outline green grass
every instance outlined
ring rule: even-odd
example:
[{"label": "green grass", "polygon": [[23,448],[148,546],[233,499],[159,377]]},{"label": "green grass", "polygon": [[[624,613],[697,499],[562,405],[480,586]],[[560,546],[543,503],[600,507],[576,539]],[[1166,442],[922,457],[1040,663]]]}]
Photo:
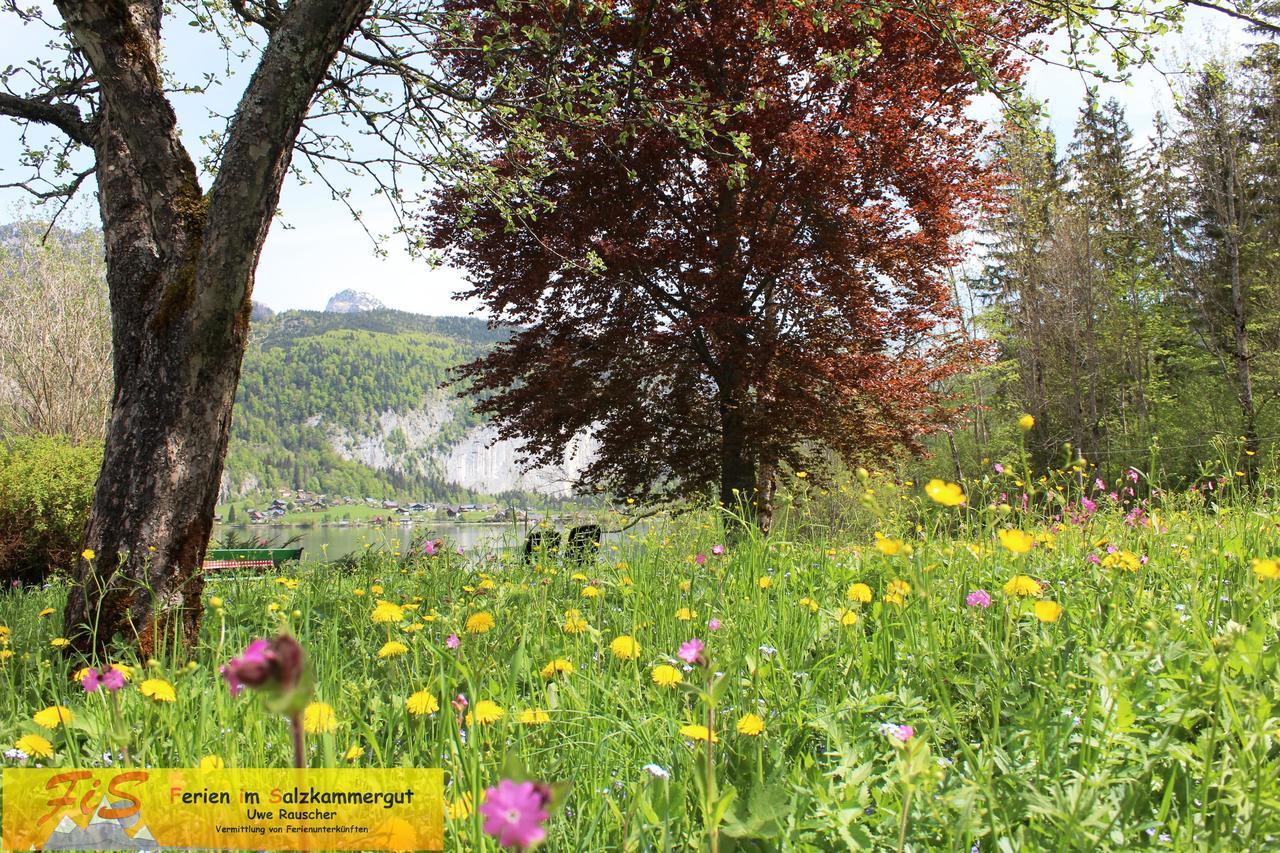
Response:
[{"label": "green grass", "polygon": [[[786,527],[767,539],[744,536],[719,557],[710,552],[723,536],[716,518],[688,514],[606,548],[595,566],[534,565],[442,554],[431,559],[367,553],[353,572],[308,562],[295,570],[296,588],[268,580],[214,580],[200,636],[190,654],[174,651],[144,666],[123,693],[131,762],[186,767],[214,754],[231,766],[287,766],[291,760],[287,725],[249,694],[231,698],[217,668],[254,638],[289,629],[306,647],[320,700],[334,705],[337,733],[309,738],[311,764],[343,766],[348,747],[364,747],[356,766],[440,766],[446,770],[447,800],[479,795],[513,759],[539,779],[573,781],[566,808],[549,824],[551,850],[707,849],[715,822],[719,849],[1096,849],[1257,850],[1275,846],[1280,835],[1279,663],[1275,582],[1256,577],[1251,561],[1276,555],[1280,513],[1265,503],[1216,508],[1169,498],[1153,526],[1104,507],[1086,523],[1054,530],[1011,509],[943,508],[906,489],[870,489],[880,529],[910,545],[891,557],[875,547],[870,533],[818,535],[810,525],[821,513],[801,495]],[[46,764],[100,766],[107,748],[107,702],[70,681],[76,666],[56,651],[63,586],[0,594],[0,622],[10,627],[12,657],[0,664],[0,743],[43,732],[58,750]],[[682,642],[705,639],[711,667],[688,671],[678,689],[655,685],[651,668],[672,663]],[[461,734],[450,700],[458,694],[498,702],[506,717]],[[459,850],[492,847],[475,814],[447,822],[446,844]],[[717,742],[708,774],[704,748],[681,737],[681,725],[706,723],[713,693]],[[53,703],[70,706],[77,721],[52,733],[35,726],[31,715]],[[996,531],[1009,525],[1042,535],[1028,555],[1001,548]],[[375,624],[370,617],[377,599],[418,606],[398,625]],[[142,677],[164,678],[177,688],[173,704],[151,702],[136,689]],[[419,689],[433,692],[442,711],[421,719],[407,713],[405,699]],[[1045,582],[1039,597],[1004,595],[1003,584],[1020,573]],[[1094,563],[1110,546],[1146,560],[1133,572]],[[639,640],[639,660],[617,660],[609,643],[623,633]],[[1042,624],[1031,611],[1036,600],[1054,600],[1064,608],[1059,621]],[[760,737],[737,734],[735,722],[749,711],[766,720]],[[493,614],[494,630],[467,635],[465,619],[479,611]],[[569,608],[579,609],[591,628],[573,636],[560,628]],[[572,661],[575,672],[549,681],[539,671],[557,657]],[[855,581],[872,587],[874,601],[859,605],[845,596]],[[901,607],[883,599],[895,579],[912,587]],[[969,608],[964,597],[979,587],[991,593],[990,609]],[[532,707],[549,711],[546,725],[522,725],[518,714]],[[376,653],[392,637],[409,652],[383,661]],[[911,725],[916,734],[903,745],[883,725]],[[444,647],[450,633],[463,637],[458,651]],[[658,779],[643,768],[651,763],[670,774]],[[604,595],[583,598],[589,581]]]}]

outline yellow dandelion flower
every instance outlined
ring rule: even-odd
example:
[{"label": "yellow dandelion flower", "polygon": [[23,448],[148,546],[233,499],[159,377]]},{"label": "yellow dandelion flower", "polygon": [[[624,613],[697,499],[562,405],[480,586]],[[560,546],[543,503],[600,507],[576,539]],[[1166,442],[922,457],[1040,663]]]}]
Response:
[{"label": "yellow dandelion flower", "polygon": [[1003,586],[1003,590],[1006,595],[1027,596],[1039,595],[1042,590],[1039,582],[1026,575],[1017,575],[1012,578]]},{"label": "yellow dandelion flower", "polygon": [[224,605],[223,599],[218,596],[211,596],[208,601],[209,605],[214,608],[220,608]]},{"label": "yellow dandelion flower", "polygon": [[1034,417],[1029,414],[1023,414],[1018,420],[1018,425],[1023,432],[1028,432],[1034,427],[1036,422]]},{"label": "yellow dandelion flower", "polygon": [[550,723],[550,717],[547,711],[540,709],[523,709],[518,716],[519,723],[526,725],[540,725]]},{"label": "yellow dandelion flower", "polygon": [[335,732],[337,727],[336,715],[332,706],[323,702],[312,702],[304,708],[303,723],[304,731],[309,734],[326,734]]},{"label": "yellow dandelion flower", "polygon": [[760,577],[757,582],[759,589],[766,590],[773,586],[774,582],[771,576],[766,575]]},{"label": "yellow dandelion flower", "polygon": [[718,743],[719,739],[717,735],[709,731],[707,727],[702,725],[689,724],[681,727],[679,731],[682,736],[691,740],[704,742],[709,740],[713,743]]},{"label": "yellow dandelion flower", "polygon": [[816,612],[819,610],[819,606],[818,602],[810,597],[803,597],[798,602],[799,606],[810,610],[810,612]]},{"label": "yellow dandelion flower", "polygon": [[599,587],[594,585],[588,585],[583,587],[581,594],[584,598],[592,599],[600,597],[603,593]]},{"label": "yellow dandelion flower", "polygon": [[1141,567],[1141,558],[1137,555],[1130,551],[1122,549],[1109,554],[1101,561],[1104,568],[1113,568],[1132,573],[1136,573]]},{"label": "yellow dandelion flower", "polygon": [[369,587],[369,591],[375,595],[379,595],[383,594],[384,590],[383,586],[379,584],[374,584]]},{"label": "yellow dandelion flower", "polygon": [[865,583],[858,582],[851,585],[848,589],[846,595],[848,600],[861,603],[867,603],[871,602],[873,595],[871,588]]},{"label": "yellow dandelion flower", "polygon": [[223,759],[216,755],[211,754],[203,757],[199,763],[199,769],[206,770],[213,770],[225,768],[225,763]]},{"label": "yellow dandelion flower", "polygon": [[455,821],[464,820],[470,817],[474,809],[472,794],[469,792],[464,792],[461,796],[450,801],[447,808],[447,815],[449,819]]},{"label": "yellow dandelion flower", "polygon": [[50,640],[50,645],[55,648],[63,648],[69,646],[71,642],[67,639],[62,637],[57,637]]},{"label": "yellow dandelion flower", "polygon": [[843,609],[839,611],[839,620],[841,625],[847,627],[855,625],[859,620],[859,615],[855,610]]},{"label": "yellow dandelion flower", "polygon": [[679,587],[680,591],[686,593],[690,591],[691,587],[691,581],[687,580],[684,580],[679,583]]},{"label": "yellow dandelion flower", "polygon": [[676,668],[669,665],[661,665],[653,668],[651,675],[653,682],[659,686],[673,688],[683,681],[683,674]]},{"label": "yellow dandelion flower", "polygon": [[679,607],[675,614],[675,619],[679,621],[690,621],[696,618],[696,613],[688,607]]},{"label": "yellow dandelion flower", "polygon": [[159,702],[171,703],[175,701],[176,695],[173,685],[162,679],[146,679],[138,686],[141,693],[154,701]]},{"label": "yellow dandelion flower", "polygon": [[478,701],[475,705],[473,712],[466,714],[466,723],[469,727],[474,723],[478,725],[486,725],[500,720],[505,714],[505,710],[495,702],[486,699]]},{"label": "yellow dandelion flower", "polygon": [[874,547],[883,554],[887,556],[896,556],[902,552],[904,543],[898,540],[889,537],[885,537],[882,533],[877,532],[875,535]]},{"label": "yellow dandelion flower", "polygon": [[640,651],[640,645],[634,638],[628,635],[622,635],[615,638],[610,645],[610,649],[613,655],[620,660],[633,660],[638,659]]},{"label": "yellow dandelion flower", "polygon": [[355,762],[365,754],[364,748],[359,744],[353,744],[344,752],[343,759],[349,763]]},{"label": "yellow dandelion flower", "polygon": [[393,658],[404,654],[408,652],[408,647],[401,642],[392,640],[385,643],[378,651],[377,656],[381,659]]},{"label": "yellow dandelion flower", "polygon": [[7,649],[0,649],[0,660],[8,660],[14,657],[14,651]]},{"label": "yellow dandelion flower", "polygon": [[895,579],[888,584],[887,591],[888,595],[904,597],[910,595],[912,591],[910,584],[906,581],[901,579]]},{"label": "yellow dandelion flower", "polygon": [[736,723],[736,729],[739,734],[752,737],[756,737],[762,734],[765,730],[765,722],[761,717],[753,713],[747,713],[740,717]]},{"label": "yellow dandelion flower", "polygon": [[392,623],[402,621],[405,617],[405,612],[403,607],[394,603],[383,600],[379,600],[371,615],[372,621],[376,623]]},{"label": "yellow dandelion flower", "polygon": [[410,696],[406,701],[406,708],[413,716],[424,716],[433,714],[439,711],[438,699],[428,690],[419,690]]},{"label": "yellow dandelion flower", "polygon": [[52,615],[56,611],[50,607],[46,607],[39,612],[38,616],[42,618]]},{"label": "yellow dandelion flower", "polygon": [[74,719],[74,714],[68,707],[58,705],[45,708],[33,715],[33,721],[39,726],[48,730],[55,730],[59,725],[68,724]]},{"label": "yellow dandelion flower", "polygon": [[1034,545],[1034,537],[1020,530],[1012,528],[998,530],[999,540],[1002,546],[1014,554],[1021,555],[1028,553]]},{"label": "yellow dandelion flower", "polygon": [[575,670],[574,666],[568,659],[554,659],[544,666],[541,671],[541,674],[544,679],[552,679],[559,675],[571,675]]},{"label": "yellow dandelion flower", "polygon": [[493,629],[496,625],[494,618],[490,613],[482,611],[471,615],[466,621],[465,628],[468,633],[475,634],[483,634]]},{"label": "yellow dandelion flower", "polygon": [[566,610],[565,619],[561,629],[567,634],[571,635],[585,633],[588,629],[588,623],[586,619],[582,617],[580,611],[574,609]]},{"label": "yellow dandelion flower", "polygon": [[132,667],[122,664],[111,664],[111,669],[112,669],[120,673],[126,682],[131,681],[133,673]]},{"label": "yellow dandelion flower", "polygon": [[82,551],[81,556],[87,561],[91,561],[95,559],[96,555],[95,551],[91,548],[87,548]]},{"label": "yellow dandelion flower", "polygon": [[1275,580],[1280,579],[1280,560],[1272,558],[1261,558],[1252,560],[1252,568],[1256,577],[1261,580]]},{"label": "yellow dandelion flower", "polygon": [[1063,609],[1056,601],[1044,600],[1042,601],[1037,601],[1034,606],[1034,613],[1037,619],[1044,623],[1049,623],[1056,622],[1062,614]]},{"label": "yellow dandelion flower", "polygon": [[925,493],[935,502],[945,506],[952,507],[964,504],[966,499],[962,487],[957,484],[945,482],[939,479],[932,479],[925,485]]},{"label": "yellow dandelion flower", "polygon": [[40,758],[50,758],[54,753],[53,745],[48,740],[41,736],[32,734],[21,737],[14,744],[15,748],[28,756]]}]

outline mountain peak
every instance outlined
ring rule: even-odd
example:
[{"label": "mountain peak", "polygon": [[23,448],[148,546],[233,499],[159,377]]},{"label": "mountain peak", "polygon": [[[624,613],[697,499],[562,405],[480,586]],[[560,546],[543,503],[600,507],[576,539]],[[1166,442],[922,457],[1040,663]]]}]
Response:
[{"label": "mountain peak", "polygon": [[351,289],[346,289],[331,297],[324,310],[331,313],[355,313],[359,312],[384,309],[385,307],[379,300],[369,294]]}]

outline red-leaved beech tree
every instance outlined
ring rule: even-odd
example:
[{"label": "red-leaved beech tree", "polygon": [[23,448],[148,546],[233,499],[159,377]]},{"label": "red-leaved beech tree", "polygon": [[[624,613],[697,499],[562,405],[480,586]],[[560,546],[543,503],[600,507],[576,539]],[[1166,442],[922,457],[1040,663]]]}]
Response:
[{"label": "red-leaved beech tree", "polygon": [[[577,435],[592,432],[601,446],[580,483],[649,502],[714,492],[725,507],[742,508],[764,529],[770,524],[775,483],[782,467],[820,470],[824,452],[848,461],[916,444],[948,414],[939,384],[974,355],[972,348],[937,332],[954,311],[944,276],[974,215],[993,199],[995,180],[981,124],[966,113],[980,89],[1014,83],[1021,65],[1003,46],[1019,42],[1036,24],[1022,6],[990,0],[947,0],[924,11],[894,5],[780,0],[640,2],[588,19],[556,3],[523,8],[531,27],[577,31],[571,41],[594,49],[557,58],[586,76],[625,81],[614,101],[557,127],[560,145],[533,150],[509,131],[518,121],[485,128],[499,154],[489,163],[494,175],[539,171],[525,198],[488,199],[480,182],[441,192],[427,226],[431,242],[469,272],[472,295],[517,331],[509,341],[462,370],[504,436],[520,439],[530,460],[554,464]],[[494,63],[479,51],[454,53],[451,69],[478,84],[494,74],[539,82],[556,69],[548,64]]]}]

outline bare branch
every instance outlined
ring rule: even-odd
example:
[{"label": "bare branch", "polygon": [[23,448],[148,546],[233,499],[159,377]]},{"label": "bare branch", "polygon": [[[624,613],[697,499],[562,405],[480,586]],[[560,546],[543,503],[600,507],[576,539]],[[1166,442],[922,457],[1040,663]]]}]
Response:
[{"label": "bare branch", "polygon": [[49,100],[19,97],[8,93],[0,92],[0,114],[55,127],[79,144],[92,147],[93,139],[92,129],[75,106],[65,103],[55,103]]}]

